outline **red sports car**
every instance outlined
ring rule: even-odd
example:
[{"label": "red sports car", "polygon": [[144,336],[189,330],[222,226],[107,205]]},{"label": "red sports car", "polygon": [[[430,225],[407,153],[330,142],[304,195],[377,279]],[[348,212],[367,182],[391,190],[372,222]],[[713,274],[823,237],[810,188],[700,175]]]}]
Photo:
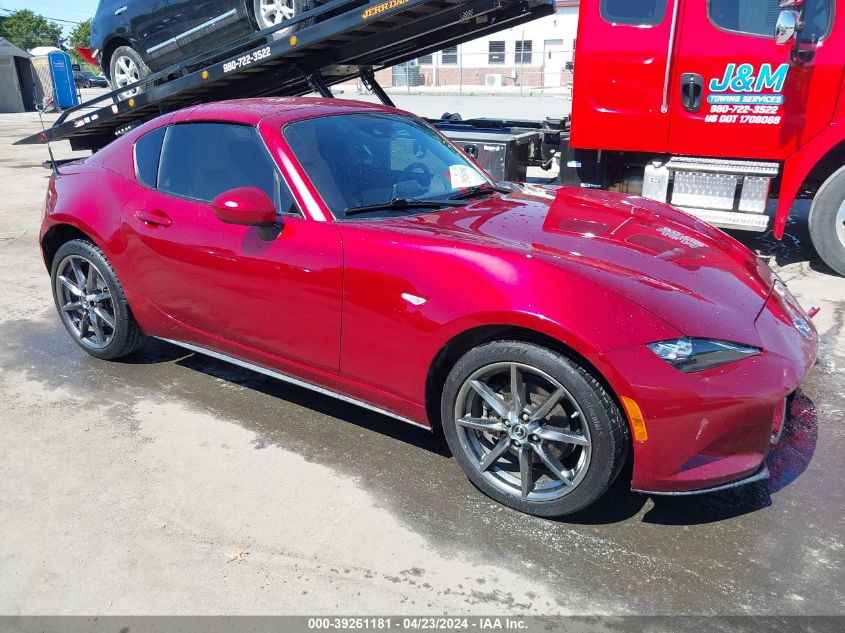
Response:
[{"label": "red sports car", "polygon": [[418,117],[391,108],[338,100],[269,98],[201,105],[161,116],[125,134],[88,159],[65,165],[50,179],[41,243],[61,320],[75,342],[95,358],[114,359],[134,352],[150,335],[444,434],[466,475],[487,495],[518,510],[546,517],[582,510],[600,497],[631,458],[632,489],[669,495],[705,492],[765,478],[764,458],[782,430],[787,399],[812,368],[817,354],[817,335],[807,316],[779,279],[748,250],[723,233],[668,206],[635,197],[605,192],[493,182],[474,162]]}]

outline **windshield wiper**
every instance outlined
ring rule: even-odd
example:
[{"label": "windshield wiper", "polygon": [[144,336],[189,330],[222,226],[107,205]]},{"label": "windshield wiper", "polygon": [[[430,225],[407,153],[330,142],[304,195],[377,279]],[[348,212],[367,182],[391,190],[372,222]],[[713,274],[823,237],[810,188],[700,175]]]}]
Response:
[{"label": "windshield wiper", "polygon": [[464,204],[453,199],[445,200],[418,200],[403,198],[394,198],[393,200],[383,203],[347,208],[344,214],[347,216],[376,211],[402,211],[408,209],[437,209],[445,207],[454,207]]},{"label": "windshield wiper", "polygon": [[485,183],[469,187],[466,191],[450,197],[451,200],[462,200],[493,193],[512,193],[514,189],[509,189]]}]

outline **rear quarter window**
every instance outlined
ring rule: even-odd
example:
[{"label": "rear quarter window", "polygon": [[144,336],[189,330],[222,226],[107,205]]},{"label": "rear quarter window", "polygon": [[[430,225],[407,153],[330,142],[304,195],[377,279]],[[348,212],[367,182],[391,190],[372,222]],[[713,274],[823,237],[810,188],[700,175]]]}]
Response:
[{"label": "rear quarter window", "polygon": [[136,142],[134,148],[134,157],[136,177],[143,184],[151,188],[155,188],[156,186],[161,150],[166,128],[160,127],[140,137]]}]

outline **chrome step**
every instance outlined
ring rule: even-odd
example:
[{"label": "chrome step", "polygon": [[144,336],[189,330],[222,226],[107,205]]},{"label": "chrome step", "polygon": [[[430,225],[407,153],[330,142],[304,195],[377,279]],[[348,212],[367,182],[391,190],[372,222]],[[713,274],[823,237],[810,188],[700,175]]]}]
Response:
[{"label": "chrome step", "polygon": [[779,174],[779,164],[774,162],[749,161],[745,160],[713,159],[698,157],[680,157],[672,157],[664,166],[670,170],[675,171],[687,171],[757,176],[773,178]]},{"label": "chrome step", "polygon": [[680,210],[717,227],[735,229],[763,232],[767,230],[770,218],[766,215],[725,211],[721,211],[684,207],[676,207]]}]

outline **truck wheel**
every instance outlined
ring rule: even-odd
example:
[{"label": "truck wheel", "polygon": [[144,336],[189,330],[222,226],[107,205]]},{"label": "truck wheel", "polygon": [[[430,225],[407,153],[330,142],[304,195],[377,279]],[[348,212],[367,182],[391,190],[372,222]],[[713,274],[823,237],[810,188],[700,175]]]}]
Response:
[{"label": "truck wheel", "polygon": [[845,166],[833,174],[819,189],[812,204],[808,221],[811,240],[822,261],[839,274],[845,277]]},{"label": "truck wheel", "polygon": [[[313,0],[253,0],[254,14],[254,19],[259,31],[277,26],[284,21],[293,19],[314,6]],[[290,34],[299,29],[313,24],[313,20],[307,20],[290,27],[280,29],[272,34],[273,39],[279,39]]]},{"label": "truck wheel", "polygon": [[[136,51],[128,46],[120,46],[113,52],[110,62],[110,78],[112,89],[116,90],[134,83],[150,75],[151,70]],[[120,99],[127,99],[145,91],[145,86],[140,86],[120,94]]]},{"label": "truck wheel", "polygon": [[453,367],[444,385],[441,406],[441,417],[444,434],[454,456],[470,480],[487,495],[499,502],[522,512],[546,517],[570,514],[587,507],[603,495],[619,473],[626,459],[628,447],[628,428],[612,398],[595,378],[581,366],[561,354],[533,344],[511,341],[497,341],[471,349]]}]

